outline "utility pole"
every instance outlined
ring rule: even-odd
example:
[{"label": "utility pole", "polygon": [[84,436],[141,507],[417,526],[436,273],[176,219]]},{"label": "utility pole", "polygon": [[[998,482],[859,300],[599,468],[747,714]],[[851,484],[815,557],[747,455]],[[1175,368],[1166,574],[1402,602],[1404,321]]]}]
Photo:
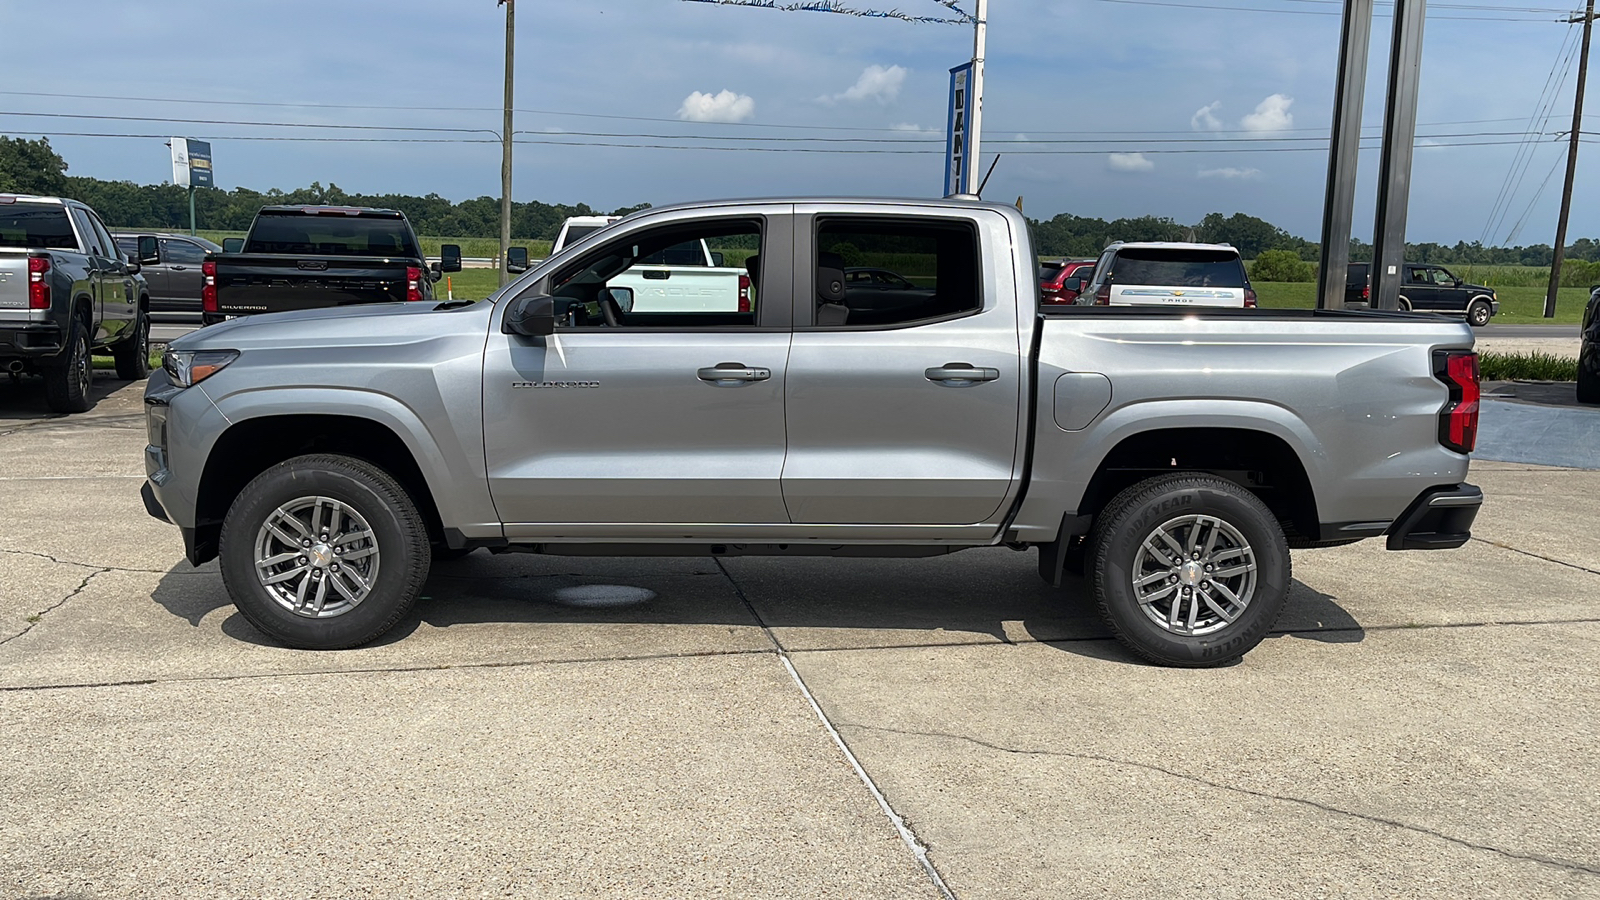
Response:
[{"label": "utility pole", "polygon": [[968,117],[968,125],[970,137],[962,190],[970,193],[980,157],[981,126],[986,36],[987,0],[975,0],[974,27],[974,45]]},{"label": "utility pole", "polygon": [[[1557,299],[1578,151],[1592,25],[1595,17],[1594,0],[1587,0],[1586,10],[1583,16],[1583,33],[1581,47],[1564,187],[1558,222],[1551,273],[1544,308],[1544,318],[1555,317]],[[1574,23],[1581,20],[1574,17],[1567,22]]]},{"label": "utility pole", "polygon": [[513,80],[514,66],[514,0],[499,0],[499,4],[506,7],[506,34],[504,100],[502,141],[503,151],[501,178],[501,206],[499,268],[499,284],[503,286],[509,279],[507,258],[510,246],[512,195]]}]

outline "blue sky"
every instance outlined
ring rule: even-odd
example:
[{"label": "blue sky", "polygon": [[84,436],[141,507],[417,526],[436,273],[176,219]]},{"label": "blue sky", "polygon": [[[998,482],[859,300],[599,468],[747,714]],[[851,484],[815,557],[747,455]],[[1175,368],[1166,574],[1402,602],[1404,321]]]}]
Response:
[{"label": "blue sky", "polygon": [[[77,174],[149,183],[171,178],[167,150],[159,138],[71,137],[68,132],[183,135],[212,140],[219,185],[293,188],[317,180],[360,192],[438,193],[452,199],[498,194],[500,150],[487,130],[499,129],[504,36],[503,13],[491,0],[129,4],[84,0],[49,8],[50,27],[36,28],[46,6],[0,1],[0,33],[57,35],[71,16],[70,64],[58,39],[7,42],[9,78],[0,87],[0,132],[49,136]],[[720,197],[813,194],[932,196],[940,192],[947,70],[972,55],[971,28],[659,0],[520,0],[517,42],[516,127],[530,141],[734,146],[726,138],[829,138],[833,141],[745,141],[734,150],[518,145],[514,173],[515,199],[614,206]],[[1278,12],[1188,8],[1102,0],[993,0],[990,11],[983,164],[1005,153],[984,195],[1009,202],[1022,195],[1028,215],[1047,218],[1061,212],[1107,218],[1154,214],[1192,223],[1208,212],[1247,212],[1316,240],[1320,220],[1339,28],[1338,4],[1324,0],[1163,0],[1175,4],[1252,7]],[[1431,135],[1415,154],[1409,240],[1487,240],[1526,244],[1552,241],[1562,172],[1557,169],[1536,202],[1535,192],[1562,154],[1558,142],[1543,138],[1504,215],[1490,221],[1520,138],[1571,30],[1550,0],[1460,0],[1431,7],[1425,41],[1418,135]],[[1600,235],[1600,144],[1585,144],[1580,160],[1570,238]],[[1390,18],[1374,19],[1365,119],[1380,122]],[[1370,236],[1377,152],[1363,152],[1355,232]],[[309,128],[30,116],[16,113],[301,123]],[[490,143],[240,141],[244,136],[419,138]],[[1540,131],[1568,129],[1573,79],[1568,74]],[[897,0],[879,7],[938,16],[935,0]],[[413,126],[462,132],[362,131],[332,125]],[[793,148],[934,151],[861,154],[792,152]],[[27,96],[15,92],[146,98],[141,100]],[[1045,140],[1113,140],[1110,144],[1045,144]],[[690,135],[689,140],[614,135]]]}]

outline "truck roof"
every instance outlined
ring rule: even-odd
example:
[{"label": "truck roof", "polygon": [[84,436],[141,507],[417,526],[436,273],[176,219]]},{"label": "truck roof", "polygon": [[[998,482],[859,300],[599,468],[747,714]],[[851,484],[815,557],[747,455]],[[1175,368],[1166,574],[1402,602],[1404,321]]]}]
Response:
[{"label": "truck roof", "polygon": [[325,205],[270,205],[261,207],[257,214],[282,215],[296,214],[315,215],[337,215],[394,218],[404,218],[403,213],[395,209]]},{"label": "truck roof", "polygon": [[74,204],[83,205],[80,201],[70,200],[65,198],[0,192],[0,204],[10,204],[22,201],[33,203],[40,203],[62,205]]},{"label": "truck roof", "polygon": [[1105,249],[1110,249],[1114,247],[1124,249],[1164,249],[1187,250],[1211,250],[1224,249],[1237,252],[1232,245],[1224,243],[1178,242],[1156,241],[1127,242],[1116,241],[1107,245]]}]

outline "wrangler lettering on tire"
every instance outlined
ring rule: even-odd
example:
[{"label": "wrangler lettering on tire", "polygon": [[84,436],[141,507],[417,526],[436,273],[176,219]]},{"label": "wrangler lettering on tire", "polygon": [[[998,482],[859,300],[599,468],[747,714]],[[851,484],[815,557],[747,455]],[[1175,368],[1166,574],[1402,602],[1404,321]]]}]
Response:
[{"label": "wrangler lettering on tire", "polygon": [[1177,473],[1146,479],[1120,492],[1101,513],[1089,541],[1094,597],[1102,618],[1124,645],[1144,659],[1163,665],[1201,667],[1225,664],[1248,652],[1266,636],[1284,606],[1290,581],[1290,562],[1286,540],[1276,518],[1255,495],[1234,483],[1210,475]]}]

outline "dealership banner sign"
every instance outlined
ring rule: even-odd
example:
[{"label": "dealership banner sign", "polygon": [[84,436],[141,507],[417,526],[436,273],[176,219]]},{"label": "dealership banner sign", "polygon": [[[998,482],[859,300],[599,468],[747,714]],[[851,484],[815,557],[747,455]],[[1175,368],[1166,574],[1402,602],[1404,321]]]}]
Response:
[{"label": "dealership banner sign", "polygon": [[968,180],[966,175],[970,145],[968,123],[969,89],[973,64],[969,62],[950,70],[950,88],[945,169],[944,196],[965,191]]},{"label": "dealership banner sign", "polygon": [[214,187],[211,145],[207,142],[185,138],[173,137],[170,142],[173,170],[173,184],[183,187]]}]

